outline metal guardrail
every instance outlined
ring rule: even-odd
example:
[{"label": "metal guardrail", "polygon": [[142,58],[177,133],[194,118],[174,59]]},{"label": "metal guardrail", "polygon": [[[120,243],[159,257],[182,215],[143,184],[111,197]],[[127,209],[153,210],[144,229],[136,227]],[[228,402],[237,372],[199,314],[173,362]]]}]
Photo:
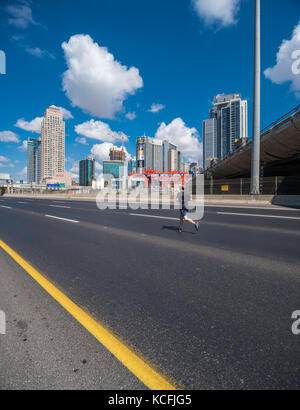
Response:
[{"label": "metal guardrail", "polygon": [[272,128],[286,119],[290,117],[297,112],[300,111],[300,104],[293,109],[291,110],[287,113],[261,130],[261,134],[263,134],[267,131]]}]

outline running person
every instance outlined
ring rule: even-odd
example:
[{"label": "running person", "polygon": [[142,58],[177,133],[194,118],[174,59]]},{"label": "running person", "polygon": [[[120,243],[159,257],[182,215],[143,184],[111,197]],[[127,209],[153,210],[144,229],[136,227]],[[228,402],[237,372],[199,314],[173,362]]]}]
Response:
[{"label": "running person", "polygon": [[196,222],[191,219],[189,219],[187,215],[189,211],[186,207],[186,205],[185,205],[189,200],[190,199],[189,196],[185,195],[184,188],[184,186],[182,186],[182,191],[178,193],[178,198],[181,203],[180,216],[180,223],[179,230],[180,234],[182,232],[183,224],[184,221],[188,222],[194,225],[197,232],[199,229],[199,222]]}]

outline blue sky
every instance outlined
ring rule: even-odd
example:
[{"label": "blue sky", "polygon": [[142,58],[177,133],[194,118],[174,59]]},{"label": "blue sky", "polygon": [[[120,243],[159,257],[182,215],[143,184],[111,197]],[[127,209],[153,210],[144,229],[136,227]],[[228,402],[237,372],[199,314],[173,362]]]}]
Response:
[{"label": "blue sky", "polygon": [[[201,160],[202,120],[207,119],[214,95],[221,93],[240,92],[249,103],[249,135],[251,135],[252,113],[253,22],[254,16],[253,1],[246,0],[52,0],[0,0],[0,47],[6,54],[7,66],[5,75],[0,75],[1,104],[0,133],[0,173],[10,173],[15,180],[26,179],[26,138],[36,136],[31,131],[39,128],[40,119],[47,107],[53,104],[65,108],[66,130],[66,167],[76,175],[78,160],[93,152],[98,162],[97,170],[101,173],[101,162],[107,154],[113,133],[118,146],[124,134],[127,151],[134,157],[136,137],[145,134],[152,137],[169,138],[178,144],[187,160]],[[300,75],[291,72],[292,52],[300,48],[300,8],[298,0],[286,0],[282,7],[282,0],[262,0],[262,128],[300,103]]]}]

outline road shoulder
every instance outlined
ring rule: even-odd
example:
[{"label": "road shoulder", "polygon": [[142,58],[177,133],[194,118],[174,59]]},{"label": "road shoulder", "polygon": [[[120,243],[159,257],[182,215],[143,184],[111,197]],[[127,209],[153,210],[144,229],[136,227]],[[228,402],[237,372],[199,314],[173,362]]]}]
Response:
[{"label": "road shoulder", "polygon": [[116,359],[59,305],[17,265],[10,257],[0,250],[0,309],[6,314],[6,335],[0,335],[0,353],[1,357],[0,370],[0,390],[9,389],[145,389],[144,385]]}]

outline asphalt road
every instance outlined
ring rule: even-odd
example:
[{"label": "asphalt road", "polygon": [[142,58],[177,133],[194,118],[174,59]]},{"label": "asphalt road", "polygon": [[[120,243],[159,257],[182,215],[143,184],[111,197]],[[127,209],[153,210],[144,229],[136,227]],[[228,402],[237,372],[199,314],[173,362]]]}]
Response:
[{"label": "asphalt road", "polygon": [[[86,310],[179,385],[188,389],[300,389],[300,338],[291,333],[291,312],[300,309],[300,210],[283,208],[253,207],[207,206],[198,234],[191,225],[185,224],[183,234],[178,233],[178,210],[98,210],[93,202],[37,199],[33,200],[1,197],[0,202],[0,239],[21,255],[75,302]],[[6,336],[0,334],[0,356],[6,358],[0,362],[0,388],[89,388],[144,389],[144,385],[84,329],[0,249],[0,309],[6,313],[8,323]]]}]

